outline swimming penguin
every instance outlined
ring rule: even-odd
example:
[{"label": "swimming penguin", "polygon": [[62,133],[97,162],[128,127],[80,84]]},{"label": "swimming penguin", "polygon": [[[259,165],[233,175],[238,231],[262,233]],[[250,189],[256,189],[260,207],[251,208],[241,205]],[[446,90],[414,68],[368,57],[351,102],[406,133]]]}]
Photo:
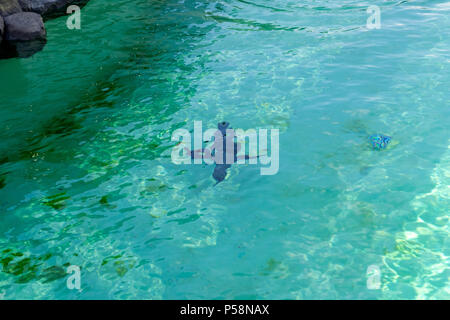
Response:
[{"label": "swimming penguin", "polygon": [[[225,179],[227,175],[227,170],[232,166],[230,165],[236,163],[238,159],[250,159],[250,156],[246,155],[242,156],[238,156],[237,154],[241,148],[240,144],[234,141],[234,131],[230,125],[230,122],[223,121],[218,123],[218,131],[217,133],[221,135],[222,139],[222,143],[219,141],[215,141],[212,151],[209,155],[204,155],[205,151],[209,151],[206,149],[194,150],[190,151],[192,159],[200,157],[210,156],[214,160],[215,166],[212,176],[216,181],[216,185],[221,182]],[[227,151],[227,139],[233,139],[233,150]],[[222,163],[216,163],[216,154],[221,151],[222,153]],[[227,160],[227,153],[229,153],[232,152],[232,160],[230,164]],[[232,130],[228,132],[228,133],[232,133],[232,136],[227,136],[227,130]]]}]

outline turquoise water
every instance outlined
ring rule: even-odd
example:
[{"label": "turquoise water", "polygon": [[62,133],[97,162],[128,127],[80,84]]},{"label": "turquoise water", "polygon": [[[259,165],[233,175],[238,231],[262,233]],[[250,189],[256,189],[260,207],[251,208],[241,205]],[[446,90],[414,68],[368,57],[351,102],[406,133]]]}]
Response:
[{"label": "turquoise water", "polygon": [[[443,1],[326,1],[248,0],[202,1],[92,0],[82,11],[82,30],[67,30],[64,17],[46,22],[48,44],[30,59],[0,60],[0,298],[11,299],[450,299],[449,231],[450,185],[449,119],[450,85],[450,3]],[[280,171],[274,176],[261,176],[258,165],[233,165],[226,180],[214,188],[211,165],[176,165],[171,162],[172,132],[180,127],[192,130],[194,121],[202,121],[205,128],[211,128],[224,119],[237,128],[276,128],[280,130]],[[394,138],[386,150],[372,151],[366,137],[375,132]],[[375,4],[381,8],[381,29],[366,29],[367,6]],[[81,267],[81,290],[69,290],[66,284],[70,264]],[[375,265],[380,271],[379,289],[368,289],[367,269]]]}]

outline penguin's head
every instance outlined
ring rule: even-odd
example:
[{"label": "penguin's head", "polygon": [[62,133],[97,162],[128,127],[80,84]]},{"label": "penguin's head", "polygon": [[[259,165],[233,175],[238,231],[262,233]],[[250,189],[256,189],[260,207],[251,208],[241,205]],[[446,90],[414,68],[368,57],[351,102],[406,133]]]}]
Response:
[{"label": "penguin's head", "polygon": [[226,131],[227,129],[231,129],[230,124],[229,122],[223,121],[218,123],[218,128],[224,137],[225,135],[226,137]]}]

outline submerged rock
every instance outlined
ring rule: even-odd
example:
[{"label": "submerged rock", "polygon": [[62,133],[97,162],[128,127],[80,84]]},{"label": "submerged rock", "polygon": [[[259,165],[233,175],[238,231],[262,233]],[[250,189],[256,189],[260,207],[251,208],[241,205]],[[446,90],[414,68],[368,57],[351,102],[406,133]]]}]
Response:
[{"label": "submerged rock", "polygon": [[43,40],[39,40],[27,41],[20,41],[4,42],[0,49],[0,59],[5,59],[18,57],[21,58],[27,58],[42,50],[45,46],[47,40]]},{"label": "submerged rock", "polygon": [[0,0],[0,16],[6,17],[6,16],[17,13],[22,12],[22,10],[18,0]]},{"label": "submerged rock", "polygon": [[46,33],[42,17],[38,14],[30,12],[21,12],[8,16],[4,18],[5,26],[5,39],[9,41],[24,41],[41,40],[45,40],[46,36]]},{"label": "submerged rock", "polygon": [[66,14],[67,7],[71,5],[78,5],[82,6],[88,2],[88,0],[18,0],[22,9],[25,11],[35,12],[43,16],[45,19],[55,17]]}]

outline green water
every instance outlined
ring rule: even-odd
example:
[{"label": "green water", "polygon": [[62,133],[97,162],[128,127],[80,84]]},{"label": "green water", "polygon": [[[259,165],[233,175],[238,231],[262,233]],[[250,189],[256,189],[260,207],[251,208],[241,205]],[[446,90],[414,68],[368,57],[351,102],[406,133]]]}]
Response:
[{"label": "green water", "polygon": [[[444,1],[274,1],[255,0],[197,1],[92,0],[82,11],[81,30],[67,30],[65,16],[46,23],[48,42],[44,50],[28,59],[0,60],[0,298],[11,299],[255,299],[450,299],[449,235],[450,183],[449,119],[450,85],[450,4]],[[237,128],[276,128],[280,130],[280,171],[274,176],[261,176],[258,165],[233,165],[226,180],[214,188],[211,165],[176,165],[171,162],[172,132],[180,127],[192,130],[194,121],[203,121],[204,127],[211,128],[224,119]],[[385,151],[371,150],[366,136],[373,133],[384,133],[394,139]],[[367,7],[373,3],[381,8],[381,29],[366,29]],[[69,290],[66,284],[70,264],[81,267],[81,290]],[[367,288],[367,268],[377,266],[381,273],[379,290]]]}]

